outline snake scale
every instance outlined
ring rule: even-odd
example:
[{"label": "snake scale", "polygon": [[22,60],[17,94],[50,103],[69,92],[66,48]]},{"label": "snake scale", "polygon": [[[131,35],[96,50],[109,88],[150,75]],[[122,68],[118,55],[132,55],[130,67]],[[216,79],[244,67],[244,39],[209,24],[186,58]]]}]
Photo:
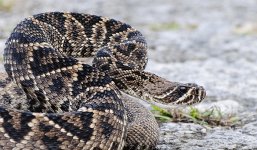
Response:
[{"label": "snake scale", "polygon": [[[147,46],[144,36],[138,31],[129,25],[113,19],[92,15],[75,13],[51,12],[34,15],[20,22],[14,29],[7,41],[4,53],[4,66],[10,80],[14,81],[20,91],[20,97],[7,90],[14,99],[10,98],[10,103],[2,102],[0,108],[0,149],[90,149],[94,150],[139,149],[154,149],[158,141],[158,126],[152,114],[128,95],[140,98],[149,101],[153,101],[169,105],[178,104],[192,104],[202,101],[206,94],[203,87],[192,83],[185,83],[171,82],[154,74],[144,71],[147,61]],[[78,58],[93,57],[92,65],[87,64]],[[20,104],[14,107],[12,102]],[[1,80],[0,85],[5,83]]]}]

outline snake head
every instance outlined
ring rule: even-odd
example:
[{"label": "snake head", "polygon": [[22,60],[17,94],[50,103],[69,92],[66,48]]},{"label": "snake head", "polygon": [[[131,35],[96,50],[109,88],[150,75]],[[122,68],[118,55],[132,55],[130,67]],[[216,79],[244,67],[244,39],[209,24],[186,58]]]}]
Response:
[{"label": "snake head", "polygon": [[206,92],[202,86],[198,86],[197,84],[191,83],[184,84],[178,83],[173,83],[173,86],[170,86],[163,94],[156,96],[152,97],[156,100],[163,103],[172,105],[175,104],[184,104],[188,105],[201,102],[205,97],[206,96]]},{"label": "snake head", "polygon": [[185,84],[176,82],[172,82],[165,79],[154,74],[146,72],[144,72],[144,75],[148,77],[140,88],[141,90],[146,92],[141,92],[142,98],[151,102],[152,101],[163,104],[168,105],[184,104],[189,105],[200,102],[204,99],[206,95],[206,91],[203,87],[193,83],[187,83]]},{"label": "snake head", "polygon": [[188,83],[186,84],[181,84],[176,87],[171,94],[172,96],[173,94],[173,99],[169,97],[169,95],[168,94],[166,98],[165,96],[165,99],[170,99],[171,101],[171,103],[180,104],[186,104],[188,105],[201,102],[205,97],[206,96],[206,92],[202,86],[198,86],[197,84],[192,83]]}]

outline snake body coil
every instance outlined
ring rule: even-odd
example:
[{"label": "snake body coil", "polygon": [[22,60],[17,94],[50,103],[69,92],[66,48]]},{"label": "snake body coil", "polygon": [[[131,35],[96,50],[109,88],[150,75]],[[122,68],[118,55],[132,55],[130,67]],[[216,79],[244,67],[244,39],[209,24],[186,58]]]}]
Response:
[{"label": "snake body coil", "polygon": [[[154,148],[158,141],[158,126],[151,113],[124,93],[150,101],[154,101],[169,104],[189,104],[200,102],[205,96],[205,92],[202,87],[192,83],[184,84],[168,81],[151,73],[143,71],[147,62],[147,46],[144,38],[140,32],[126,24],[112,19],[91,15],[73,13],[51,12],[36,15],[26,19],[18,24],[7,41],[4,53],[4,65],[8,76],[26,93],[26,99],[23,110],[8,106],[0,106],[0,148],[10,149],[14,148],[21,149],[97,149],[150,149]],[[93,64],[89,65],[75,59],[77,57],[94,57]]]}]

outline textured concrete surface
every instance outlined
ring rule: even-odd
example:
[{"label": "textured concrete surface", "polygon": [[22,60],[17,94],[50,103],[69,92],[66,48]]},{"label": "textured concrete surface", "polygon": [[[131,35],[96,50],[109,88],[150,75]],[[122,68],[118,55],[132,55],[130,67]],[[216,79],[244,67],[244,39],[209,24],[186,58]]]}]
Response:
[{"label": "textured concrete surface", "polygon": [[[20,0],[4,0],[10,2],[10,8],[0,8],[0,53],[3,53],[4,42],[17,23],[25,17],[38,13],[48,11],[72,11],[106,16],[123,21],[142,31],[148,41],[149,49],[149,61],[147,70],[174,81],[185,82],[194,82],[202,85],[206,88],[208,96],[205,101],[197,106],[202,109],[208,109],[210,105],[216,105],[222,108],[222,112],[236,114],[240,117],[244,118],[244,123],[241,127],[231,128],[216,127],[214,128],[205,128],[197,124],[175,123],[166,123],[161,126],[161,135],[159,149],[257,149],[257,72],[257,53],[256,49],[257,45],[257,1],[253,0],[218,0],[214,1],[210,0],[175,0],[171,1],[167,0],[150,1],[144,0],[139,1],[133,0],[127,1],[111,0],[107,1],[99,0],[90,1],[78,0],[73,1],[65,0],[28,0],[24,1]],[[3,67],[0,65],[0,70],[3,71]]]}]

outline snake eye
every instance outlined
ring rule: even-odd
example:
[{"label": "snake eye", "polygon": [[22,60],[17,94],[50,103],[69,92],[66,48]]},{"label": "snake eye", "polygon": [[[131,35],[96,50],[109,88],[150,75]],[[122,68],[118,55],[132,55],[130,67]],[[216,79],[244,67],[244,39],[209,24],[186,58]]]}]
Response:
[{"label": "snake eye", "polygon": [[185,94],[188,90],[186,86],[179,86],[178,89],[181,94]]}]

